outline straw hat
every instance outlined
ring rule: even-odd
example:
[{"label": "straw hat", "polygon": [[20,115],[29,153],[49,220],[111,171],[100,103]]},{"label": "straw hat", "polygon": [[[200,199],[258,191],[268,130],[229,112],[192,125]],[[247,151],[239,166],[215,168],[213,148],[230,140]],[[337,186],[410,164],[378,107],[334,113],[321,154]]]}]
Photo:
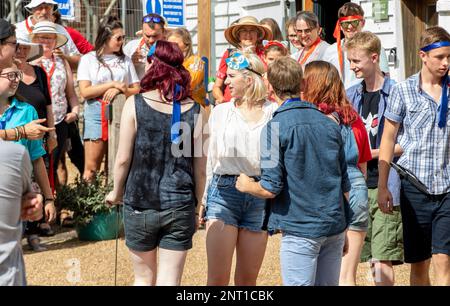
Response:
[{"label": "straw hat", "polygon": [[44,3],[53,5],[57,8],[58,3],[52,0],[32,0],[29,4],[24,7],[29,11],[30,11],[35,8]]},{"label": "straw hat", "polygon": [[31,46],[30,51],[26,61],[29,62],[33,61],[39,58],[43,55],[43,47],[41,44],[33,43],[30,40],[29,35],[22,31],[17,31],[17,28],[16,31],[16,35],[17,43],[20,45]]},{"label": "straw hat", "polygon": [[240,48],[240,41],[238,35],[238,30],[245,26],[251,26],[255,27],[258,31],[259,35],[258,36],[258,41],[267,40],[272,40],[273,35],[270,29],[260,24],[256,18],[252,16],[246,16],[241,18],[235,23],[230,26],[226,29],[224,34],[227,41],[236,47]]},{"label": "straw hat", "polygon": [[57,40],[56,44],[55,49],[61,47],[67,43],[68,39],[65,35],[59,32],[58,31],[55,23],[48,21],[43,21],[39,22],[34,25],[32,33],[30,35],[32,41],[36,35],[39,34],[56,34],[57,36]]}]

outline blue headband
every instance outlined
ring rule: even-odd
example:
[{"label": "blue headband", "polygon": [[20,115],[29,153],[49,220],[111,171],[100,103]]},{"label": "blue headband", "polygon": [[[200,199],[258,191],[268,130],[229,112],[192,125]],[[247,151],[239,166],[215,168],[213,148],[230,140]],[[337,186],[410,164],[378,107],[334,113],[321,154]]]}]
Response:
[{"label": "blue headband", "polygon": [[246,57],[242,54],[238,52],[235,52],[234,54],[226,59],[226,63],[228,67],[234,70],[241,70],[245,69],[250,71],[262,77],[261,73],[258,72],[250,68],[250,63]]},{"label": "blue headband", "polygon": [[422,50],[420,51],[427,52],[437,48],[445,47],[449,47],[450,45],[450,41],[440,41],[428,45],[420,49]]}]

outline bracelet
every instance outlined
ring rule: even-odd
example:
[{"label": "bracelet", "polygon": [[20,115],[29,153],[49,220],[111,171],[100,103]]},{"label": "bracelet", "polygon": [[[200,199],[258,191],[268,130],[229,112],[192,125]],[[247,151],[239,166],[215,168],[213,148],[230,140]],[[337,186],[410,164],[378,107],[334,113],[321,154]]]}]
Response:
[{"label": "bracelet", "polygon": [[14,141],[18,141],[19,139],[19,132],[17,127],[14,128],[15,134],[15,136]]},{"label": "bracelet", "polygon": [[44,203],[45,204],[48,202],[53,202],[56,200],[53,198],[45,198]]},{"label": "bracelet", "polygon": [[8,140],[7,137],[7,133],[6,129],[2,130],[4,131],[4,140],[7,141]]},{"label": "bracelet", "polygon": [[26,131],[25,125],[22,126],[24,138],[27,139],[28,139],[28,137]]}]

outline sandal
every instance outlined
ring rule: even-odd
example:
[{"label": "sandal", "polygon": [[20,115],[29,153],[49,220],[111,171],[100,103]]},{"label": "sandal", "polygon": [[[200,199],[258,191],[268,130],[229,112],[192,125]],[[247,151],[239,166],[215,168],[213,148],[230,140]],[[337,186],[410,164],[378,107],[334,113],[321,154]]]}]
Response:
[{"label": "sandal", "polygon": [[73,212],[68,210],[64,210],[66,209],[62,210],[61,209],[60,218],[60,225],[63,227],[72,227],[74,224],[73,216]]},{"label": "sandal", "polygon": [[37,235],[34,234],[27,237],[27,240],[30,250],[37,252],[45,251],[48,249],[46,248],[40,244],[40,239],[38,235]]},{"label": "sandal", "polygon": [[50,237],[55,235],[55,233],[52,229],[50,225],[46,223],[41,223],[39,226],[40,236],[49,237]]}]

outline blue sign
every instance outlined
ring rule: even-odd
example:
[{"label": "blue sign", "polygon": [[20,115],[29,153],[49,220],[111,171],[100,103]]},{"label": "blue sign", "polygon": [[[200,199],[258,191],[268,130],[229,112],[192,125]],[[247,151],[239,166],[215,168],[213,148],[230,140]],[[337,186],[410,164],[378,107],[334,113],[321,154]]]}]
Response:
[{"label": "blue sign", "polygon": [[58,3],[58,9],[61,14],[61,18],[67,20],[74,20],[75,18],[75,13],[74,0],[53,0]]},{"label": "blue sign", "polygon": [[151,13],[155,13],[161,15],[165,18],[167,22],[169,27],[180,27],[186,25],[186,0],[143,0],[144,15]]}]

